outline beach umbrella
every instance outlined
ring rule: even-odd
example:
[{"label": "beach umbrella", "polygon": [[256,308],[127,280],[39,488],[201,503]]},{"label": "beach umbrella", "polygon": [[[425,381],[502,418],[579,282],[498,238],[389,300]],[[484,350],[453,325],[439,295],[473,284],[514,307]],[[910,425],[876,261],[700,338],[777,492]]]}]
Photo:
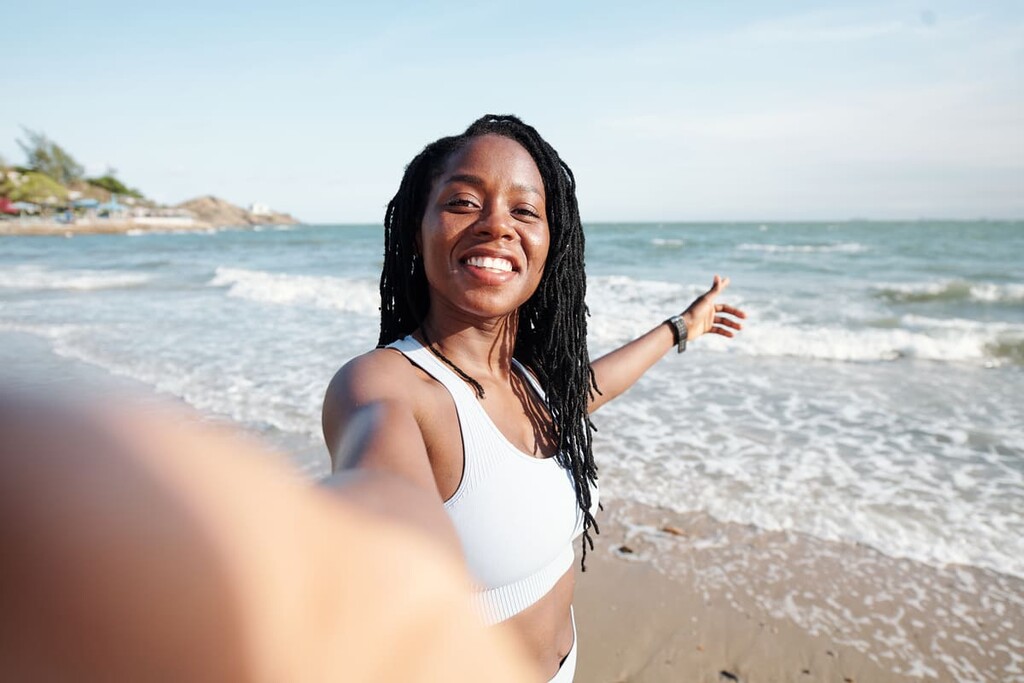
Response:
[{"label": "beach umbrella", "polygon": [[0,213],[4,214],[15,215],[19,213],[19,210],[13,206],[12,202],[6,197],[0,197]]},{"label": "beach umbrella", "polygon": [[97,209],[101,211],[114,212],[118,212],[127,210],[126,206],[112,200],[112,201],[97,205]]},{"label": "beach umbrella", "polygon": [[17,202],[13,202],[11,206],[16,209],[20,212],[29,213],[37,213],[40,207],[34,203],[19,201]]},{"label": "beach umbrella", "polygon": [[77,208],[94,208],[99,207],[100,203],[97,199],[91,198],[84,198],[75,200],[71,203],[72,207]]}]

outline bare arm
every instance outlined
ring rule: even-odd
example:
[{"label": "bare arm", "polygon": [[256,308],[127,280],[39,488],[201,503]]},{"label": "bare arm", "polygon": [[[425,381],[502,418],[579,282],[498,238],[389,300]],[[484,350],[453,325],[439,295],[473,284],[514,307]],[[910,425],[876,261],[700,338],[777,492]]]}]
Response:
[{"label": "bare arm", "polygon": [[[593,396],[588,411],[593,412],[626,391],[669,350],[674,347],[674,335],[668,325],[660,324],[642,336],[603,356],[592,363],[598,387],[602,393]],[[717,296],[729,286],[729,279],[716,275],[711,288],[691,304],[682,315],[688,329],[688,341],[707,333],[717,334],[727,337],[734,337],[733,330],[741,330],[742,324],[732,318],[744,319],[746,315],[743,311],[725,304],[716,303]]]},{"label": "bare arm", "polygon": [[348,420],[343,437],[332,458],[341,467],[323,482],[329,489],[338,493],[347,501],[358,505],[366,511],[412,527],[439,542],[456,557],[461,557],[462,550],[454,529],[440,502],[429,465],[421,433],[409,410],[393,402],[375,402],[357,409]]},{"label": "bare arm", "polygon": [[478,681],[485,670],[488,681],[540,680],[511,638],[499,630],[482,628],[473,614],[462,560],[420,533],[419,517],[429,517],[440,505],[399,477],[370,473],[366,481],[377,493],[402,500],[383,517],[362,503],[361,481],[349,481],[344,495],[308,485],[253,443],[192,418],[115,406],[101,416],[0,392],[0,582],[0,670],[5,680],[364,681]]},{"label": "bare arm", "polygon": [[322,415],[324,437],[331,456],[333,475],[325,481],[326,486],[369,511],[411,525],[441,543],[457,557],[461,557],[461,548],[453,527],[443,509],[421,430],[415,416],[415,392],[411,391],[407,362],[389,352],[375,351],[349,362],[333,378],[326,392]]},{"label": "bare arm", "polygon": [[405,361],[379,349],[350,361],[333,378],[326,392],[322,412],[322,428],[334,471],[354,469],[385,470],[429,489],[435,488],[423,437],[415,417],[415,401],[409,390],[410,382]]}]

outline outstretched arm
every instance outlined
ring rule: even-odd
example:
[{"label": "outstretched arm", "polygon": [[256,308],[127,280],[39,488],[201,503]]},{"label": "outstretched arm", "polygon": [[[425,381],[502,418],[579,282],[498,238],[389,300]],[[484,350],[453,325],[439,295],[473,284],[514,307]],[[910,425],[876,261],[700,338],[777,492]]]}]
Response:
[{"label": "outstretched arm", "polygon": [[[592,363],[597,385],[601,392],[593,397],[588,410],[593,412],[627,390],[674,345],[674,334],[669,325],[662,323],[640,337],[603,356]],[[715,275],[711,288],[692,303],[682,314],[688,330],[687,340],[693,340],[704,334],[717,334],[730,338],[734,336],[733,330],[742,330],[742,325],[737,319],[744,319],[747,315],[741,310],[726,304],[719,303],[715,300],[729,285],[729,279]]]},{"label": "outstretched arm", "polygon": [[[347,498],[378,514],[411,524],[443,544],[456,556],[461,557],[461,549],[453,528],[442,506],[421,431],[415,416],[415,405],[410,396],[408,378],[400,373],[408,364],[391,352],[375,351],[350,362],[338,372],[328,387],[323,405],[322,422],[325,440],[331,457],[333,475],[324,481],[330,488],[342,491]],[[422,508],[417,514],[409,514],[408,501],[414,499]]]},{"label": "outstretched arm", "polygon": [[[508,633],[480,626],[472,610],[462,559],[422,533],[422,520],[440,512],[440,504],[399,476],[375,473],[371,491],[356,479],[340,492],[309,486],[254,443],[203,422],[201,418],[114,405],[101,414],[10,394],[0,388],[0,599],[0,669],[3,680],[152,681],[479,681],[484,670],[488,681],[540,680]],[[396,501],[385,515],[364,501],[375,494]]]}]

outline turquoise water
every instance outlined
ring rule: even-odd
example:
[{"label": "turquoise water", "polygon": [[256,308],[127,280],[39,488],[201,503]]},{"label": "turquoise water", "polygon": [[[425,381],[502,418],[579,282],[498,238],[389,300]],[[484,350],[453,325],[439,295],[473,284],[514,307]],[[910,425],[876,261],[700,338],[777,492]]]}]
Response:
[{"label": "turquoise water", "polygon": [[[886,554],[939,565],[953,562],[1024,577],[1024,223],[848,223],[826,224],[607,224],[587,226],[591,352],[596,357],[680,310],[720,272],[733,278],[726,298],[750,312],[748,328],[737,340],[701,339],[684,356],[668,355],[627,395],[596,414],[598,459],[607,495],[682,511],[705,511],[720,521],[799,531],[824,540],[872,545]],[[327,459],[319,443],[319,409],[324,387],[339,365],[376,344],[381,236],[379,226],[299,226],[291,229],[229,230],[206,234],[0,238],[0,355],[6,375],[54,383],[66,375],[86,382],[103,375],[127,379],[183,400],[203,411],[235,420],[294,450],[296,466],[314,477],[327,472]]]}]

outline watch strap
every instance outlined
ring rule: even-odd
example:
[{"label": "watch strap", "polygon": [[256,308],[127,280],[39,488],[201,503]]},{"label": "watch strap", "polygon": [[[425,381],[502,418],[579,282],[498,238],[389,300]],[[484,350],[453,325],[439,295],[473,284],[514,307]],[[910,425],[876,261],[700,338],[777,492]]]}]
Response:
[{"label": "watch strap", "polygon": [[664,322],[669,326],[673,333],[675,345],[677,346],[677,353],[683,353],[686,349],[688,331],[684,320],[681,315],[677,315],[670,318]]}]

